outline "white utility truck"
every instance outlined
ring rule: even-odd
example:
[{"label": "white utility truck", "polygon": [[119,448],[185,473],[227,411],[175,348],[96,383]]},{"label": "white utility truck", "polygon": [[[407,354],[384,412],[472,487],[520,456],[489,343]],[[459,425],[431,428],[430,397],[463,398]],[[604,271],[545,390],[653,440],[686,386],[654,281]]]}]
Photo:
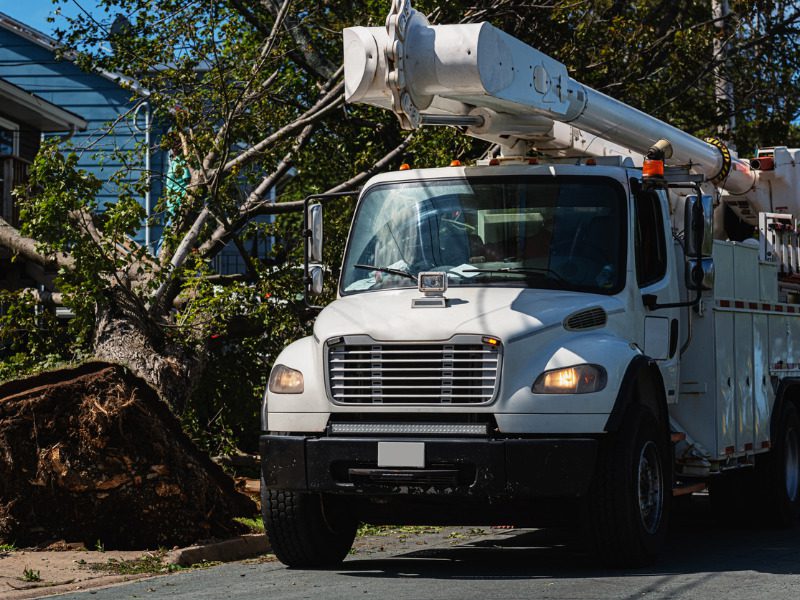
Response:
[{"label": "white utility truck", "polygon": [[[433,26],[405,0],[394,0],[385,28],[352,27],[344,31],[346,98],[392,110],[406,129],[435,125],[454,126],[501,149],[476,165],[400,171],[376,176],[361,191],[347,245],[337,299],[319,313],[312,335],[288,345],[276,359],[264,399],[261,440],[265,526],[277,558],[291,566],[325,566],[344,559],[359,523],[540,525],[564,517],[583,522],[602,559],[622,566],[652,561],[664,541],[673,496],[710,488],[716,507],[734,506],[747,491],[750,512],[757,511],[784,526],[796,520],[800,501],[800,261],[795,215],[800,215],[799,151],[776,146],[745,162],[718,140],[702,141],[571,79],[564,65],[486,23]],[[321,247],[321,205],[308,202],[306,285],[311,293],[322,286]]]}]

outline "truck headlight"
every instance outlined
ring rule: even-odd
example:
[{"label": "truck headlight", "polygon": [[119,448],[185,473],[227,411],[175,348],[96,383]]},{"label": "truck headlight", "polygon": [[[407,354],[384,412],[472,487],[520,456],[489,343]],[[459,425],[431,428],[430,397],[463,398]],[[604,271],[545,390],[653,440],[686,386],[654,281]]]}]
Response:
[{"label": "truck headlight", "polygon": [[303,374],[299,371],[277,363],[273,368],[270,374],[268,388],[270,392],[281,394],[299,394],[304,392],[304,381]]},{"label": "truck headlight", "polygon": [[532,387],[533,393],[542,394],[579,394],[600,391],[605,387],[607,380],[606,370],[599,365],[583,364],[544,372],[537,379]]}]

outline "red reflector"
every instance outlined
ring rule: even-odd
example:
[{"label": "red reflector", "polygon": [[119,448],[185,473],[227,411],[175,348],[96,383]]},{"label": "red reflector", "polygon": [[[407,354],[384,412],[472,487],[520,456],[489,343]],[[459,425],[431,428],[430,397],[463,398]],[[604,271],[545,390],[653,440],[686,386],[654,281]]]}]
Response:
[{"label": "red reflector", "polygon": [[663,177],[664,173],[664,162],[659,160],[645,159],[643,165],[643,169],[642,171],[643,177]]},{"label": "red reflector", "polygon": [[495,158],[494,158],[489,161],[489,165],[492,166],[498,166],[500,163],[499,159]]},{"label": "red reflector", "polygon": [[734,307],[740,309],[744,308],[744,302],[742,301],[735,301],[734,303]]},{"label": "red reflector", "polygon": [[531,165],[537,165],[539,164],[539,160],[536,158],[531,158],[528,160],[528,164]]},{"label": "red reflector", "polygon": [[728,455],[733,454],[735,451],[735,447],[733,446],[729,446],[725,448],[725,454]]},{"label": "red reflector", "polygon": [[730,307],[730,302],[726,300],[721,300],[719,301],[720,307]]},{"label": "red reflector", "polygon": [[766,440],[761,442],[761,447],[766,449],[771,447],[771,444],[769,440]]},{"label": "red reflector", "polygon": [[745,451],[749,451],[753,450],[753,444],[751,443],[745,443],[744,447]]}]

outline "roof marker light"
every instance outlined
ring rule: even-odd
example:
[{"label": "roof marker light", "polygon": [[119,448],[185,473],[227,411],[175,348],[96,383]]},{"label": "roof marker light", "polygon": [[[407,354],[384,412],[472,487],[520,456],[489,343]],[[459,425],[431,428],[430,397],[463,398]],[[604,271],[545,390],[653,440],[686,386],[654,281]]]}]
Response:
[{"label": "roof marker light", "polygon": [[662,160],[646,159],[645,158],[642,169],[642,173],[643,177],[664,177],[664,163]]},{"label": "roof marker light", "polygon": [[458,167],[462,166],[462,164],[460,160],[455,159],[451,161],[450,166],[453,167]]},{"label": "roof marker light", "polygon": [[408,163],[404,163],[400,165],[399,170],[400,171],[410,170],[411,167],[410,166]]}]

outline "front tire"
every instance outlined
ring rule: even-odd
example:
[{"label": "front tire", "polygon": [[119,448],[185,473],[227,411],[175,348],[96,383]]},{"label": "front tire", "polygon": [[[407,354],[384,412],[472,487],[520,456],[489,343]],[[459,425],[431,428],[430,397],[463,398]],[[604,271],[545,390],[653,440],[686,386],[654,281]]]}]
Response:
[{"label": "front tire", "polygon": [[305,568],[324,568],[338,566],[347,555],[351,547],[356,533],[357,523],[336,499],[318,494],[277,490],[267,490],[262,486],[262,511],[265,530],[273,552],[282,563],[290,567]]},{"label": "front tire", "polygon": [[619,431],[606,440],[601,447],[594,480],[587,501],[588,527],[595,551],[602,561],[610,566],[623,567],[639,566],[651,563],[657,556],[664,544],[669,520],[671,504],[671,469],[669,441],[666,433],[653,413],[642,405],[633,405],[628,412]]}]

